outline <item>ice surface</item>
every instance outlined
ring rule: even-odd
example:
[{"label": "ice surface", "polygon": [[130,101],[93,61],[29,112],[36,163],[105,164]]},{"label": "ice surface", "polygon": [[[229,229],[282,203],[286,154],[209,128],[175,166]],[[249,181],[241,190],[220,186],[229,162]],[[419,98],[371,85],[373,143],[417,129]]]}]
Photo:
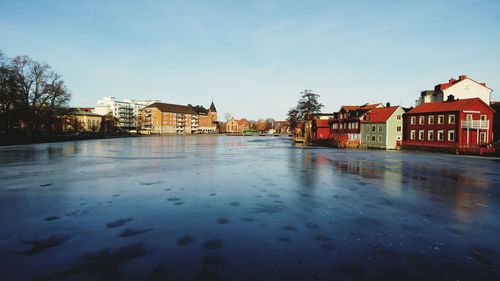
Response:
[{"label": "ice surface", "polygon": [[258,137],[193,136],[189,137],[152,137],[113,139],[6,147],[0,148],[0,273],[1,280],[331,280],[498,280],[500,267],[500,164],[498,160],[438,154],[367,150],[341,150],[325,148],[294,148],[288,138]]}]

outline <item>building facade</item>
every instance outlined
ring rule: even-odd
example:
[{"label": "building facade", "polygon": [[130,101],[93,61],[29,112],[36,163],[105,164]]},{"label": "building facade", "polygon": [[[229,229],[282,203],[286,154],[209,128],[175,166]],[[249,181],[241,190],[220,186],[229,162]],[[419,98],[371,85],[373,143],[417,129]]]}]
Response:
[{"label": "building facade", "polygon": [[136,129],[140,124],[140,113],[142,109],[151,104],[160,101],[156,100],[126,100],[120,101],[113,97],[104,97],[96,102],[97,104],[94,109],[94,113],[101,115],[106,115],[111,113],[113,117],[117,118],[118,122],[117,127],[124,129]]},{"label": "building facade", "polygon": [[203,106],[181,105],[162,103],[157,102],[147,106],[140,112],[140,118],[141,130],[154,134],[186,134],[209,133],[214,133],[217,129],[217,113],[214,105],[212,104],[211,108],[207,110]]},{"label": "building facade", "polygon": [[403,118],[404,126],[403,143],[403,147],[412,148],[442,148],[449,149],[475,147],[487,145],[493,140],[493,116],[494,110],[480,98],[476,98],[455,100],[451,98],[447,101],[439,102],[423,103],[408,112]]},{"label": "building facade", "polygon": [[62,132],[99,132],[103,116],[83,110],[77,110],[64,116],[64,120],[62,124]]},{"label": "building facade", "polygon": [[360,145],[361,129],[361,122],[365,114],[371,110],[377,108],[383,107],[383,103],[378,103],[376,104],[367,104],[360,106],[342,106],[339,112],[334,112],[333,117],[331,121],[331,138],[336,142],[338,146],[343,147],[356,147]]},{"label": "building facade", "polygon": [[398,106],[388,106],[390,107],[376,108],[365,114],[364,120],[361,123],[361,143],[362,147],[370,148],[389,149],[396,149],[402,140],[403,130],[403,119],[402,117],[405,112],[402,107]]},{"label": "building facade", "polygon": [[450,78],[448,82],[439,84],[435,86],[433,90],[426,90],[421,92],[421,96],[416,102],[417,106],[423,103],[436,102],[441,102],[447,100],[448,96],[453,95],[455,99],[461,100],[462,99],[474,98],[477,97],[482,99],[486,104],[490,105],[492,89],[487,86],[486,83],[478,82],[470,78],[465,75],[460,75],[458,79]]}]

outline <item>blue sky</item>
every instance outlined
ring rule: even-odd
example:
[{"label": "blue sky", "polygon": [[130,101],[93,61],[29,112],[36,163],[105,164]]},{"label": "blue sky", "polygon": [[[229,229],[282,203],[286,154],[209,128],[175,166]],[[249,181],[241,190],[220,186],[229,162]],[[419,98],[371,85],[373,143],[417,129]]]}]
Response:
[{"label": "blue sky", "polygon": [[63,75],[73,95],[72,106],[93,106],[101,96],[115,96],[120,99],[160,99],[165,102],[184,104],[190,103],[208,106],[213,98],[221,117],[226,111],[235,116],[253,119],[268,117],[283,119],[288,109],[296,104],[300,90],[311,89],[319,93],[326,112],[334,111],[344,104],[361,104],[367,102],[388,102],[411,107],[421,91],[456,76],[466,74],[494,89],[493,99],[499,100],[500,76],[500,0],[416,1],[140,1],[47,1],[0,0],[0,48],[7,56],[26,55],[48,63]]}]

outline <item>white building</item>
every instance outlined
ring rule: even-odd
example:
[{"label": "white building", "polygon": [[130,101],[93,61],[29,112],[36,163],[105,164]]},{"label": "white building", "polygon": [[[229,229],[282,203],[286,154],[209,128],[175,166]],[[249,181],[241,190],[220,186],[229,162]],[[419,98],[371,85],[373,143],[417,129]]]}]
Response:
[{"label": "white building", "polygon": [[460,75],[458,80],[451,78],[449,79],[448,83],[439,84],[435,86],[434,90],[427,90],[421,92],[421,96],[416,102],[416,106],[422,103],[439,102],[446,101],[450,95],[453,95],[455,99],[465,99],[478,97],[482,99],[486,104],[490,105],[492,89],[486,86],[486,83],[481,83],[469,78],[465,75]]},{"label": "white building", "polygon": [[119,101],[114,97],[104,97],[98,100],[94,110],[95,113],[101,115],[106,115],[110,113],[112,114],[112,116],[118,119],[118,127],[127,129],[136,128],[139,126],[140,111],[147,106],[151,104],[160,101],[158,100],[127,100]]}]

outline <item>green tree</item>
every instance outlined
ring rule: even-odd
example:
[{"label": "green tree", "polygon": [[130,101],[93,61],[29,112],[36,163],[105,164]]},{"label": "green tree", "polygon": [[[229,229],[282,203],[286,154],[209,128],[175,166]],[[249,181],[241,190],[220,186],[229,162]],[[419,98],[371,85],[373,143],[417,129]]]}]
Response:
[{"label": "green tree", "polygon": [[315,113],[319,113],[323,107],[323,103],[322,105],[318,100],[320,96],[312,91],[313,90],[305,90],[300,93],[301,94],[301,98],[300,98],[296,107],[299,113],[298,116],[300,120],[306,120],[308,115]]},{"label": "green tree", "polygon": [[299,119],[299,111],[294,107],[289,110],[287,114],[287,120],[289,124],[290,129],[293,131],[297,126]]}]

